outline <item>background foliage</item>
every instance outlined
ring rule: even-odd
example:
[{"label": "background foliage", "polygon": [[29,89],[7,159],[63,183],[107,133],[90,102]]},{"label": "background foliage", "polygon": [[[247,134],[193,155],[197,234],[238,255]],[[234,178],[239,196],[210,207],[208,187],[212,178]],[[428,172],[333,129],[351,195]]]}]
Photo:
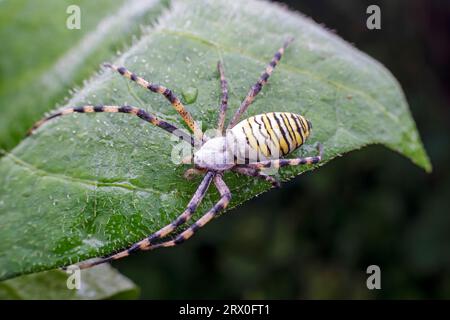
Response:
[{"label": "background foliage", "polygon": [[[300,10],[333,28],[342,36],[386,64],[400,80],[404,87],[421,131],[425,131],[425,145],[430,145],[431,158],[436,162],[434,175],[427,176],[398,156],[379,147],[371,147],[331,163],[313,175],[305,175],[286,185],[284,189],[273,191],[224,217],[204,230],[201,237],[196,237],[182,247],[134,257],[115,265],[141,286],[143,297],[173,298],[206,297],[233,297],[277,298],[302,297],[443,297],[448,291],[448,259],[444,253],[449,242],[444,229],[448,224],[445,213],[445,202],[449,189],[445,174],[436,167],[448,159],[443,142],[446,111],[438,106],[444,105],[439,83],[440,77],[427,69],[439,64],[439,57],[426,61],[420,45],[415,56],[409,49],[403,55],[397,44],[402,41],[409,47],[417,37],[418,27],[407,19],[398,21],[398,15],[403,16],[410,6],[390,7],[381,5],[383,12],[388,12],[381,31],[371,32],[365,29],[365,8],[363,4],[341,6],[330,1],[320,5],[303,3]],[[365,268],[372,262],[381,266],[383,274],[383,291],[370,293],[365,287]],[[444,10],[430,5],[425,8],[415,8],[420,4],[414,3],[411,7],[412,12],[424,14],[443,14]],[[389,25],[400,23],[407,27],[398,29],[388,37]],[[415,73],[427,78],[426,83],[417,83]],[[446,50],[437,44],[432,50]],[[406,66],[417,68],[408,74]]]}]

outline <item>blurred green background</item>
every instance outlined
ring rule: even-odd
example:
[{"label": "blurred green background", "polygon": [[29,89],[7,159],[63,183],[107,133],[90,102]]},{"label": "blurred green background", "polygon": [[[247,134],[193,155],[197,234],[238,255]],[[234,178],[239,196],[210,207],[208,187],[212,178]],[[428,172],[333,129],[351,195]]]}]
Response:
[{"label": "blurred green background", "polygon": [[[385,65],[401,83],[434,168],[433,174],[427,174],[408,160],[380,146],[371,146],[331,162],[318,170],[298,177],[278,190],[273,190],[218,218],[195,237],[180,247],[139,254],[114,264],[121,272],[140,285],[143,298],[450,298],[450,154],[449,149],[450,127],[449,99],[450,55],[450,2],[435,0],[370,1],[306,0],[287,2],[288,7],[312,17]],[[379,4],[382,16],[382,29],[370,31],[366,27],[366,7],[371,4]],[[381,290],[368,290],[366,286],[366,269],[371,263],[381,267]]]},{"label": "blurred green background", "polygon": [[[401,83],[434,169],[433,173],[427,174],[403,157],[380,146],[371,146],[334,160],[319,169],[296,178],[279,189],[268,192],[238,208],[228,212],[180,247],[137,254],[112,265],[140,286],[142,298],[174,299],[203,298],[370,298],[450,298],[450,181],[449,177],[450,157],[448,142],[450,135],[449,85],[450,79],[450,2],[445,0],[424,1],[420,0],[374,1],[304,0],[285,2],[288,7],[312,17],[385,65]],[[381,7],[382,30],[366,29],[366,7],[372,3]],[[368,290],[366,286],[366,268],[373,263],[381,268],[381,290]],[[0,61],[4,79],[15,70],[10,60]],[[46,100],[38,96],[40,103],[51,106],[64,98],[56,94]],[[114,52],[129,42],[121,41],[118,45],[108,43],[100,49]],[[87,70],[96,70],[99,64],[94,58],[85,65]],[[17,141],[25,129],[18,126],[10,141]],[[46,58],[30,55],[30,66]],[[0,82],[0,92],[16,91]],[[79,85],[83,77],[90,75],[87,71],[74,80]],[[25,117],[36,117],[32,110]],[[137,30],[131,29],[127,32],[139,34]],[[19,101],[26,105],[32,105],[27,101]],[[18,85],[27,85],[26,79]],[[9,149],[12,144],[1,147]]]}]

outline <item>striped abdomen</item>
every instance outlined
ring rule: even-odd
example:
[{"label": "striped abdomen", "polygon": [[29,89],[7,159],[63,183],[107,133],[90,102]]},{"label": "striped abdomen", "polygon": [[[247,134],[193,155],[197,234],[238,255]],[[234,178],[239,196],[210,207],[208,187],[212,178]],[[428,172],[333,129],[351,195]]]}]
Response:
[{"label": "striped abdomen", "polygon": [[228,146],[233,146],[232,152],[235,160],[244,163],[249,161],[253,162],[272,159],[278,159],[290,153],[302,145],[308,137],[312,128],[310,122],[300,115],[286,112],[274,112],[253,116],[240,122],[227,133],[227,142]]}]

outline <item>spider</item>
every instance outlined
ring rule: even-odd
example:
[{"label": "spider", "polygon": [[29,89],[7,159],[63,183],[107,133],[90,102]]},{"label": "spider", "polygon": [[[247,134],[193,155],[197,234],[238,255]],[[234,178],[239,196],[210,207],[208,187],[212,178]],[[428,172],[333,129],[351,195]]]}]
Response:
[{"label": "spider", "polygon": [[[204,226],[229,204],[232,194],[223,179],[224,172],[229,171],[269,181],[274,187],[280,187],[280,182],[263,169],[319,163],[322,157],[322,145],[317,143],[318,156],[289,159],[282,158],[303,145],[311,132],[312,124],[301,115],[285,112],[277,112],[255,115],[238,123],[241,116],[248,108],[267,81],[293,38],[289,38],[275,54],[256,83],[251,88],[225,130],[225,118],[228,105],[228,86],[221,60],[216,64],[220,78],[221,96],[217,127],[220,136],[210,138],[203,134],[197,123],[189,112],[171,90],[161,85],[147,81],[126,69],[107,63],[103,66],[112,69],[150,91],[161,94],[167,99],[181,116],[194,135],[188,134],[171,124],[160,119],[142,109],[126,105],[122,106],[92,105],[61,109],[36,123],[30,130],[30,134],[51,119],[73,113],[82,113],[103,112],[132,114],[188,142],[199,149],[193,153],[194,167],[185,171],[185,177],[189,178],[196,174],[204,174],[203,179],[187,206],[186,210],[168,225],[124,250],[95,260],[89,260],[81,263],[77,266],[82,269],[125,257],[138,250],[151,250],[162,247],[172,247],[182,243],[194,235],[200,228]],[[190,220],[208,190],[212,181],[221,195],[219,201],[206,213],[171,240],[163,239]],[[191,162],[184,159],[184,163]]]}]

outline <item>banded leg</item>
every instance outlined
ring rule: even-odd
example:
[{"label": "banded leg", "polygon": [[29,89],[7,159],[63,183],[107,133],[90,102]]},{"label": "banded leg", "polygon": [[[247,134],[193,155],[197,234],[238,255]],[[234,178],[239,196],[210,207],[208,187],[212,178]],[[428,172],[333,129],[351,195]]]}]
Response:
[{"label": "banded leg", "polygon": [[309,164],[315,164],[321,161],[322,157],[323,149],[321,144],[318,144],[317,149],[318,149],[319,155],[311,157],[298,158],[290,159],[285,159],[269,160],[260,162],[256,162],[248,164],[247,166],[255,169],[272,168],[278,168],[288,166],[302,165]]},{"label": "banded leg", "polygon": [[217,129],[223,136],[224,130],[224,125],[226,113],[228,105],[228,85],[227,81],[225,77],[223,66],[221,62],[219,61],[217,65],[218,70],[220,75],[221,89],[221,101],[218,119]]},{"label": "banded leg", "polygon": [[132,114],[154,125],[159,127],[168,132],[180,138],[194,146],[197,141],[191,135],[171,124],[158,118],[142,109],[130,106],[105,106],[101,105],[97,106],[87,105],[86,106],[62,109],[39,121],[34,124],[32,128],[28,131],[28,135],[31,135],[36,130],[50,120],[62,116],[74,113],[125,113]]},{"label": "banded leg", "polygon": [[268,79],[284,53],[289,44],[295,39],[290,38],[285,41],[283,45],[275,54],[271,61],[267,66],[265,70],[261,75],[257,82],[251,88],[243,102],[241,104],[239,108],[234,115],[228,126],[228,130],[232,128],[237,124],[239,120],[241,115],[246,111],[249,106],[254,100],[257,95],[261,90],[263,86],[267,83]]},{"label": "banded leg", "polygon": [[258,178],[271,183],[273,187],[278,188],[280,187],[280,181],[274,177],[260,171],[256,169],[249,167],[234,167],[232,170],[236,172],[247,176],[254,177]]},{"label": "banded leg", "polygon": [[181,102],[171,90],[161,85],[150,82],[138,76],[124,67],[118,67],[112,64],[106,63],[103,65],[116,71],[125,77],[135,82],[141,86],[155,93],[161,94],[171,103],[174,108],[181,116],[185,122],[192,131],[194,135],[199,141],[203,141],[203,134],[200,128],[189,112]]},{"label": "banded leg", "polygon": [[77,266],[81,269],[84,269],[115,260],[128,256],[135,251],[144,250],[149,246],[151,246],[153,242],[166,236],[172,232],[191,218],[198,206],[203,199],[214,176],[214,172],[208,172],[203,179],[189,203],[186,210],[171,223],[148,237],[134,244],[127,249],[109,256],[107,256],[95,261],[82,263]]},{"label": "banded leg", "polygon": [[204,215],[200,219],[195,222],[188,228],[177,236],[175,239],[168,241],[148,246],[142,250],[151,250],[162,247],[170,247],[178,245],[184,242],[194,235],[198,230],[205,225],[210,221],[221,211],[226,208],[228,204],[231,199],[231,194],[221,175],[222,174],[215,174],[214,181],[215,185],[219,192],[221,197],[219,201]]}]

